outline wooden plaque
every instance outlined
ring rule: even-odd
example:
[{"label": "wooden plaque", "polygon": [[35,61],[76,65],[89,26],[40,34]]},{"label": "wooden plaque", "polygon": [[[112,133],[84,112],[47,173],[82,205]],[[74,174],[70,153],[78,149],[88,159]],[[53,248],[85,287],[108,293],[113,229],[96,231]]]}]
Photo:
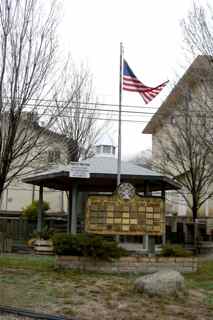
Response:
[{"label": "wooden plaque", "polygon": [[142,235],[147,234],[155,236],[163,235],[165,228],[165,212],[164,199],[157,197],[143,197],[136,195],[129,200],[123,199],[117,194],[110,196],[97,195],[88,197],[86,211],[86,222],[85,226],[86,232],[91,233],[107,235]]}]

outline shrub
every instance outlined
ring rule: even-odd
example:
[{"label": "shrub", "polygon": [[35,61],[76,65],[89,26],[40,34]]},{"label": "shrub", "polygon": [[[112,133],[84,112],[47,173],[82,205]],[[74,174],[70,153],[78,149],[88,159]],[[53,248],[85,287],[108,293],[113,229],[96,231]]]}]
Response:
[{"label": "shrub", "polygon": [[37,231],[37,230],[33,232],[32,237],[38,239],[48,240],[52,238],[54,233],[54,230],[50,228],[47,225],[43,227],[41,231]]},{"label": "shrub", "polygon": [[110,240],[108,240],[102,237],[97,235],[79,234],[75,235],[61,234],[55,234],[53,237],[53,243],[55,251],[58,255],[67,255],[80,256],[96,258],[106,260],[114,258],[118,258],[122,256],[127,255],[127,251],[122,248],[118,246],[117,242]]},{"label": "shrub", "polygon": [[[23,217],[29,220],[30,221],[35,221],[37,218],[39,202],[38,200],[33,200],[32,203],[24,208],[23,207],[22,213]],[[50,207],[48,203],[44,201],[43,204],[43,208],[44,212],[48,210]]]},{"label": "shrub", "polygon": [[166,245],[162,246],[162,250],[160,254],[161,256],[168,257],[187,257],[192,256],[192,252],[189,251],[184,248],[180,245],[176,244],[177,245],[171,244],[164,244]]}]

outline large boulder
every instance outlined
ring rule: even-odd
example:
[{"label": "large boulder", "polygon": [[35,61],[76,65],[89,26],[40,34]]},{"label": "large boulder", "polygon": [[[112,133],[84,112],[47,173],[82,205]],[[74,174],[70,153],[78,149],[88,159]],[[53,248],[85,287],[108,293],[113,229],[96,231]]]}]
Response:
[{"label": "large boulder", "polygon": [[172,270],[163,270],[152,274],[141,277],[135,280],[135,289],[139,292],[145,293],[149,295],[157,295],[161,296],[168,295],[179,295],[185,293],[185,289],[184,278],[179,272]]}]

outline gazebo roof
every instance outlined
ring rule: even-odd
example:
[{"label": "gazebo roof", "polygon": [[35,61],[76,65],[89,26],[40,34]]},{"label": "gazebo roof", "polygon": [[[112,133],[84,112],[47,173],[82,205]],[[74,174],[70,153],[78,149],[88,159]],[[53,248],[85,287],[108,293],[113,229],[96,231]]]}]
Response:
[{"label": "gazebo roof", "polygon": [[[116,187],[117,175],[117,159],[106,157],[97,157],[81,161],[82,164],[87,163],[90,165],[90,178],[74,178],[69,176],[71,164],[66,166],[60,165],[49,170],[35,173],[35,174],[23,179],[23,182],[36,185],[42,185],[46,187],[64,191],[71,190],[73,184],[77,184],[79,191],[90,191],[94,192],[103,191],[114,191]],[[134,164],[123,161],[121,163],[121,182],[129,182],[133,184],[138,191],[144,191],[146,185],[149,183],[150,191],[159,191],[163,189],[168,190],[179,189],[179,185],[172,180],[156,172]]]},{"label": "gazebo roof", "polygon": [[[108,174],[110,175],[117,174],[117,159],[113,157],[93,157],[93,158],[86,160],[81,161],[81,163],[89,163],[90,165],[90,172],[94,174]],[[159,175],[159,173],[153,171],[126,161],[122,161],[121,164],[121,174],[126,175],[131,175],[129,176],[136,175],[142,176],[153,175]]]}]

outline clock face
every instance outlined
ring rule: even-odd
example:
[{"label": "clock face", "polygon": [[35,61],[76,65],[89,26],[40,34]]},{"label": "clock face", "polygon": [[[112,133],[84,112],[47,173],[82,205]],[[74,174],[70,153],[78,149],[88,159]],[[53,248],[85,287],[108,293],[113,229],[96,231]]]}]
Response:
[{"label": "clock face", "polygon": [[118,194],[122,199],[129,200],[135,196],[135,188],[129,183],[123,183],[119,185],[118,190]]}]

